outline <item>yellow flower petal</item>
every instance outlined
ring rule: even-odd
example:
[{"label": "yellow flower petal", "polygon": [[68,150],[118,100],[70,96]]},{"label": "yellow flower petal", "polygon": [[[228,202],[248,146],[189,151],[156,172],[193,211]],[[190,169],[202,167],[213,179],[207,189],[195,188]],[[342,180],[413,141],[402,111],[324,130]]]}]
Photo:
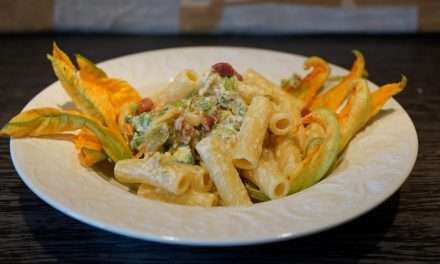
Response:
[{"label": "yellow flower petal", "polygon": [[336,111],[345,99],[351,90],[354,81],[362,77],[365,67],[365,61],[363,56],[361,52],[354,50],[353,52],[356,58],[356,59],[349,74],[343,78],[343,80],[333,87],[319,95],[312,103],[312,110],[323,106],[327,108],[332,111]]},{"label": "yellow flower petal", "polygon": [[322,127],[325,133],[321,143],[317,146],[298,164],[293,172],[288,175],[290,183],[290,194],[306,188],[314,184],[323,178],[327,172],[331,167],[337,156],[340,142],[340,133],[339,126],[335,114],[324,108],[318,108],[302,119],[302,123],[305,124],[316,123]]},{"label": "yellow flower petal", "polygon": [[20,113],[9,121],[0,131],[0,135],[7,135],[15,137],[34,136],[39,136],[50,135],[68,131],[74,131],[78,129],[85,128],[95,135],[102,145],[104,151],[113,161],[117,161],[123,159],[131,158],[132,154],[122,137],[105,127],[99,124],[99,122],[88,117],[74,112],[64,111],[53,108],[38,108]]},{"label": "yellow flower petal", "polygon": [[314,69],[305,77],[301,81],[298,88],[294,89],[292,92],[293,95],[299,99],[304,103],[305,107],[309,106],[321,87],[322,87],[328,78],[330,73],[330,68],[327,62],[321,58],[317,57],[310,57],[305,61],[304,66],[305,70],[312,68]]}]

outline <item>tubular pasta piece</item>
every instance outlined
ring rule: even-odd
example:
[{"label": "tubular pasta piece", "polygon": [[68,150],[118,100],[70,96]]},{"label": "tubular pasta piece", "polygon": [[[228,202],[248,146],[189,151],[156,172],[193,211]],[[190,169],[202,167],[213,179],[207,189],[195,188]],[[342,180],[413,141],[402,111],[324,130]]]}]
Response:
[{"label": "tubular pasta piece", "polygon": [[287,136],[278,136],[274,138],[274,150],[275,158],[278,163],[280,169],[282,173],[286,176],[293,172],[296,167],[303,158],[303,154],[302,154],[300,146],[291,138]]},{"label": "tubular pasta piece", "polygon": [[195,165],[182,164],[182,168],[188,170],[188,172],[191,176],[191,182],[190,184],[192,189],[193,189],[200,192],[207,192],[211,190],[213,185],[213,183],[207,171],[204,167]]},{"label": "tubular pasta piece", "polygon": [[270,118],[272,111],[272,103],[266,98],[262,96],[258,96],[254,97],[247,111],[245,116],[237,138],[237,143],[234,148],[232,156],[234,165],[239,168],[244,169],[255,169],[261,154],[263,142],[269,123]]},{"label": "tubular pasta piece", "polygon": [[236,206],[241,205],[250,205],[252,203],[236,169],[234,166],[230,157],[223,148],[222,140],[218,137],[214,135],[203,138],[196,146],[196,149],[200,156],[221,198],[223,204]]},{"label": "tubular pasta piece", "polygon": [[195,71],[191,70],[184,70],[177,75],[174,80],[170,83],[164,88],[154,95],[153,96],[153,100],[159,104],[159,106],[185,98],[197,89],[199,82],[199,77]]},{"label": "tubular pasta piece", "polygon": [[185,192],[179,195],[176,195],[165,190],[160,188],[155,187],[145,184],[141,184],[138,189],[137,194],[142,197],[154,200],[157,200],[165,202],[178,204],[191,206],[210,207],[214,206],[218,204],[218,195],[211,193],[205,192],[201,192],[191,189],[189,189]]},{"label": "tubular pasta piece", "polygon": [[277,199],[282,197],[286,195],[289,188],[289,184],[287,178],[280,170],[277,163],[274,158],[272,152],[266,149],[263,153],[256,169],[252,170],[244,170],[243,175],[249,180],[260,188],[266,196],[267,195],[270,199]]},{"label": "tubular pasta piece", "polygon": [[154,155],[146,159],[133,159],[121,160],[115,164],[114,171],[116,179],[124,183],[143,183],[162,188],[174,194],[181,194],[185,192],[190,185],[191,179],[191,175],[189,170],[185,169],[184,164],[172,161],[169,157],[159,153],[155,153]]},{"label": "tubular pasta piece", "polygon": [[271,116],[269,124],[269,128],[273,134],[278,135],[284,135],[288,133],[293,127],[293,120],[292,116],[285,112],[278,112],[276,113],[275,113]]}]

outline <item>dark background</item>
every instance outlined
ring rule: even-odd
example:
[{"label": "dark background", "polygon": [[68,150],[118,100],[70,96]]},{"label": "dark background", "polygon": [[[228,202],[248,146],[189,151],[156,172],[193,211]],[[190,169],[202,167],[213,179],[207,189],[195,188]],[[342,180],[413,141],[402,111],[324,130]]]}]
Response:
[{"label": "dark background", "polygon": [[373,82],[381,84],[398,80],[403,72],[410,79],[407,89],[396,97],[414,121],[419,137],[419,152],[416,164],[410,176],[397,193],[377,208],[353,221],[328,231],[306,237],[283,242],[257,246],[214,248],[174,246],[141,241],[116,235],[90,227],[66,216],[47,205],[30,191],[20,180],[12,164],[9,151],[9,139],[0,138],[0,263],[75,262],[204,263],[246,262],[253,263],[379,263],[440,263],[440,88],[439,83],[440,35],[340,35],[239,37],[234,35],[218,36],[177,35],[173,36],[87,35],[67,34],[61,35],[39,34],[9,35],[0,35],[0,125],[2,125],[20,110],[35,95],[56,80],[45,56],[50,50],[52,41],[57,41],[68,53],[81,53],[95,61],[99,61],[135,52],[178,46],[211,45],[245,46],[277,50],[305,55],[319,55],[340,66],[349,67],[352,61],[351,49],[360,49],[365,55],[370,78]]}]

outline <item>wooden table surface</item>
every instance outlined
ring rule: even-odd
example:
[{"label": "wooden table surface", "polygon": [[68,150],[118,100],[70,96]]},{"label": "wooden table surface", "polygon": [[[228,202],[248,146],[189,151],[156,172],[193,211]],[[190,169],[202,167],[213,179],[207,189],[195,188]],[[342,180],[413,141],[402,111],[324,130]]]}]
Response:
[{"label": "wooden table surface", "polygon": [[379,263],[440,263],[440,73],[440,35],[404,36],[293,36],[286,37],[192,36],[156,36],[58,35],[43,34],[39,35],[0,35],[0,126],[15,114],[33,97],[56,79],[45,56],[50,50],[52,41],[56,40],[66,51],[81,53],[96,61],[141,51],[180,46],[209,45],[224,45],[257,47],[307,55],[319,55],[338,65],[349,67],[353,58],[350,51],[355,48],[364,52],[371,81],[381,84],[397,80],[403,72],[409,77],[409,88],[397,98],[414,121],[418,133],[420,146],[417,162],[410,176],[397,193],[377,208],[353,221],[325,232],[303,238],[277,243],[256,246],[216,248],[174,246],[141,241],[109,233],[86,225],[68,217],[44,203],[23,184],[12,164],[9,151],[9,139],[0,138],[0,263],[67,262],[122,262],[159,263],[169,262],[186,263],[222,263],[229,261],[260,263],[276,262],[319,263],[323,262],[344,263]]}]

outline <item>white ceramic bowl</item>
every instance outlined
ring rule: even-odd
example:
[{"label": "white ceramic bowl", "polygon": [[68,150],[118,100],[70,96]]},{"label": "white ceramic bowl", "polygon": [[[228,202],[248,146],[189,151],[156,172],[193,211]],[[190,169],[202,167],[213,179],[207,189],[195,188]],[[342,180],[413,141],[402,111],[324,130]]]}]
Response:
[{"label": "white ceramic bowl", "polygon": [[[115,233],[146,240],[192,245],[239,245],[269,242],[302,236],[323,230],[348,221],[370,210],[385,200],[397,190],[409,175],[417,156],[418,142],[414,125],[402,107],[394,100],[390,100],[376,119],[355,137],[346,151],[343,161],[331,175],[312,187],[283,199],[262,203],[249,207],[230,207],[208,209],[167,204],[138,197],[109,182],[94,171],[83,167],[79,164],[73,144],[62,140],[28,138],[11,140],[11,155],[18,174],[30,189],[51,206],[80,221]],[[110,60],[100,64],[109,75],[127,80],[144,94],[167,82],[183,69],[191,68],[201,72],[207,70],[212,64],[222,61],[231,63],[239,72],[251,67],[277,82],[295,72],[304,73],[303,68],[304,57],[291,54],[265,50],[230,47],[190,47],[143,52]],[[29,102],[25,109],[46,106],[60,106],[70,101],[57,81],[45,89]],[[347,71],[332,65],[332,74],[343,74]]]}]

